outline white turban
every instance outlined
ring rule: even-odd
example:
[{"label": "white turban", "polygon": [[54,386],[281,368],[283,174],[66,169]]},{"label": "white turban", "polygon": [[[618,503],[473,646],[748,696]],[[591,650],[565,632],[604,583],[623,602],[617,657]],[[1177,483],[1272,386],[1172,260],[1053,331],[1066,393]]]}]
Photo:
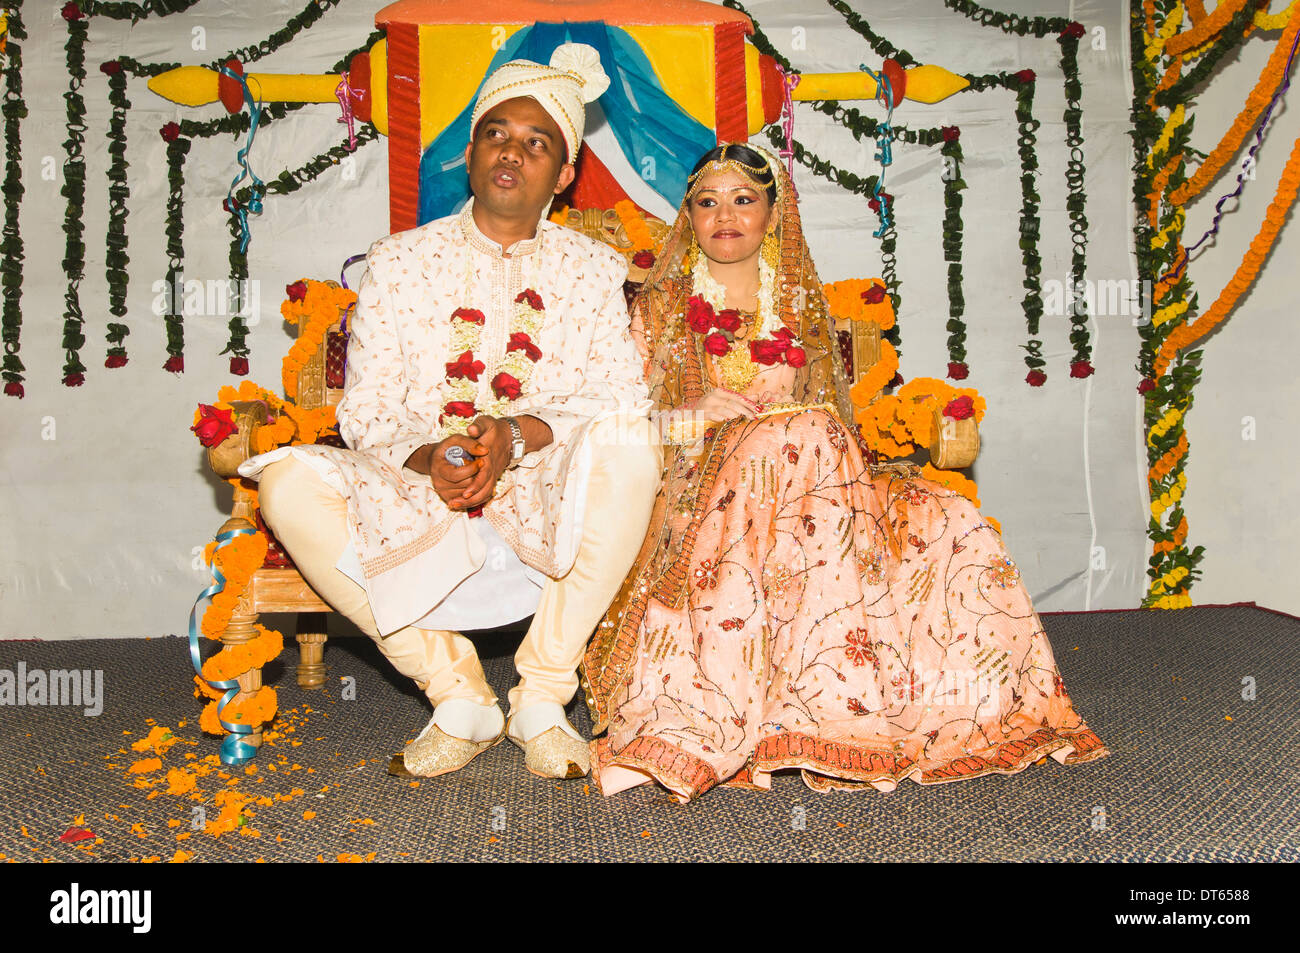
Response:
[{"label": "white turban", "polygon": [[535,99],[556,122],[567,146],[568,162],[574,162],[582,140],[585,118],[584,104],[595,101],[609,86],[609,79],[602,68],[598,52],[588,44],[566,43],[554,50],[549,67],[527,60],[516,60],[503,64],[488,77],[480,92],[471,116],[471,136],[483,116],[496,105],[508,99],[527,96]]}]

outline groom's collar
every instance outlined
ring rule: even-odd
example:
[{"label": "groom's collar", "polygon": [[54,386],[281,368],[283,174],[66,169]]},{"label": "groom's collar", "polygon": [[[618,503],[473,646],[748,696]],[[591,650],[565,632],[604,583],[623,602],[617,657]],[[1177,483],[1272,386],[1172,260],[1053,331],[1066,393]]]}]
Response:
[{"label": "groom's collar", "polygon": [[548,218],[549,205],[544,209],[539,221],[537,230],[533,237],[516,242],[505,249],[496,241],[486,236],[478,227],[472,213],[474,199],[471,195],[460,213],[461,230],[473,248],[496,258],[502,258],[508,253],[511,258],[532,253],[539,248],[542,231],[550,225]]}]

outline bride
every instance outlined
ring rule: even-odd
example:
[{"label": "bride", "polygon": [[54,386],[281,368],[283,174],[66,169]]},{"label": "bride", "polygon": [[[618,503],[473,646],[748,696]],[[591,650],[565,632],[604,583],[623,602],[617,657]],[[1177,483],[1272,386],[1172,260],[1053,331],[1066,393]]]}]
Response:
[{"label": "bride", "polygon": [[968,499],[899,467],[866,468],[854,436],[848,388],[825,298],[806,247],[790,180],[775,158],[742,144],[723,144],[698,162],[673,229],[632,310],[632,329],[643,357],[666,444],[664,477],[643,549],[583,659],[598,740],[592,742],[594,778],[606,796],[653,779],[685,802],[720,784],[768,789],[773,771],[798,768],[809,787],[894,789],[905,778],[929,784],[1018,771],[1049,754],[1066,765],[1095,760],[1108,752],[1072,706],[1038,617],[999,535]]}]

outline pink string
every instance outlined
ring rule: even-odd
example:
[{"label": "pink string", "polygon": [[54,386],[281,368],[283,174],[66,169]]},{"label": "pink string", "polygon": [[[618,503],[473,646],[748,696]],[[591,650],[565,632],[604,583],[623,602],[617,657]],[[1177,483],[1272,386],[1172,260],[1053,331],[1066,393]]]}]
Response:
[{"label": "pink string", "polygon": [[[794,167],[793,132],[794,115],[792,93],[801,80],[800,74],[793,72],[787,73],[779,64],[776,68],[782,79],[783,85],[782,94],[781,117],[784,145],[779,151],[779,157],[786,163],[792,189],[794,188]],[[797,199],[797,189],[795,189],[795,198]]]},{"label": "pink string", "polygon": [[335,95],[341,105],[342,115],[338,121],[347,124],[349,137],[348,151],[354,151],[357,143],[355,132],[354,117],[351,105],[351,99],[354,95],[358,100],[364,96],[364,92],[359,93],[350,86],[348,70],[341,73],[341,80],[335,91]]}]

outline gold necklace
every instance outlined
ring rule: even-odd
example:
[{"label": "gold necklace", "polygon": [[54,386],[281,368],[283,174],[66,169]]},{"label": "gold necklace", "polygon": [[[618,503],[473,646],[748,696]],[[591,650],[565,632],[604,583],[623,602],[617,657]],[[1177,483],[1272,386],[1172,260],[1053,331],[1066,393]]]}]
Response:
[{"label": "gold necklace", "polygon": [[[743,331],[747,336],[750,327],[750,322],[746,321],[736,336],[737,340],[733,341],[728,352],[719,358],[713,360],[723,386],[727,389],[740,394],[747,389],[761,370],[760,365],[751,359],[747,341],[743,342],[738,339]],[[739,312],[739,314],[752,316],[753,312]]]}]

